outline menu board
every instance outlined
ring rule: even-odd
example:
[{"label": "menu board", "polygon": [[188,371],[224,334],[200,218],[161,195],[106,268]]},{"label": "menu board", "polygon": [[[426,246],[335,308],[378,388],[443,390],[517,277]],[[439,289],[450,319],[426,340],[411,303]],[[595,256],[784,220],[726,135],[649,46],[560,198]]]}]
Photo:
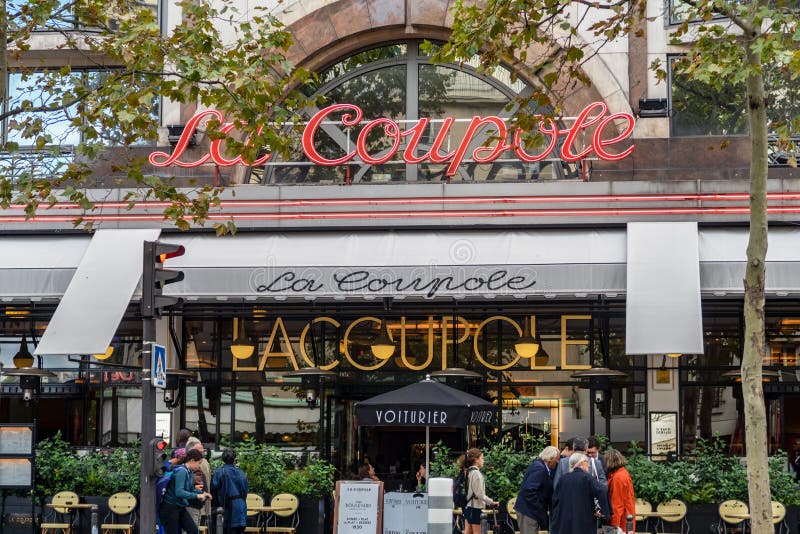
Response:
[{"label": "menu board", "polygon": [[650,412],[650,453],[654,459],[665,459],[668,454],[673,453],[677,453],[678,449],[677,432],[677,412]]},{"label": "menu board", "polygon": [[2,458],[0,461],[0,488],[27,488],[32,486],[32,464],[29,459],[17,458]]},{"label": "menu board", "polygon": [[0,455],[29,456],[33,454],[33,431],[31,427],[18,425],[0,425]]},{"label": "menu board", "polygon": [[334,534],[380,534],[383,503],[383,483],[370,481],[338,481],[336,487],[334,517]]},{"label": "menu board", "polygon": [[428,530],[428,501],[427,494],[419,493],[403,493],[391,492],[384,495],[383,519],[383,534],[426,534]]}]

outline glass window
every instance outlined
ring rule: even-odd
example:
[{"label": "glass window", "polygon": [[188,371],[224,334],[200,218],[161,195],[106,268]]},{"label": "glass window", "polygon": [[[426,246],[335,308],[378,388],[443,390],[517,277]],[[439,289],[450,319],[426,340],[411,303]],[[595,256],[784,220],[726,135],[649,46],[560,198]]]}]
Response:
[{"label": "glass window", "polygon": [[[670,64],[672,126],[672,134],[676,136],[707,135],[743,135],[749,132],[744,85],[713,87],[690,77],[676,72],[675,63],[679,58],[673,58]],[[792,133],[800,133],[800,127],[797,123],[797,118],[800,114],[800,87],[791,80],[791,72],[774,66],[768,67],[764,76],[765,87],[768,102],[767,113],[771,132],[779,125],[787,125]]]},{"label": "glass window", "polygon": [[[90,28],[86,24],[86,20],[78,20],[75,9],[75,2],[70,0],[59,0],[43,22],[34,31],[45,31],[75,29],[79,27]],[[15,28],[23,27],[31,17],[31,10],[27,9],[24,15],[20,11],[28,5],[35,5],[37,0],[7,0],[7,8],[9,28],[13,33]],[[144,7],[152,11],[155,17],[159,17],[159,0],[137,0],[131,5]]]},{"label": "glass window", "polygon": [[[307,94],[319,97],[326,103],[310,111],[309,116],[330,104],[355,104],[363,110],[363,122],[385,117],[396,121],[402,132],[413,127],[422,119],[431,121],[419,136],[402,136],[397,149],[389,160],[375,165],[362,164],[357,157],[337,166],[324,166],[313,164],[305,159],[298,132],[292,132],[295,137],[294,147],[284,159],[274,158],[262,168],[251,169],[249,183],[334,183],[420,181],[497,181],[579,179],[579,165],[563,163],[555,158],[532,163],[521,162],[511,149],[503,152],[491,163],[475,163],[470,160],[473,150],[481,145],[496,146],[496,132],[489,126],[482,127],[470,143],[463,163],[454,175],[446,176],[448,163],[406,163],[402,156],[411,139],[416,139],[415,157],[423,157],[436,147],[440,155],[451,153],[460,145],[472,116],[494,116],[506,118],[513,114],[513,98],[527,88],[509,69],[497,68],[490,76],[479,72],[476,60],[460,65],[431,65],[416,41],[385,46],[358,53],[336,64],[322,73],[318,82],[306,88]],[[315,136],[315,149],[327,159],[336,159],[352,152],[363,125],[345,129],[340,123],[341,115],[333,114]],[[392,150],[394,141],[379,127],[372,130],[366,140],[367,153],[374,158],[379,158]],[[455,120],[447,129],[443,128],[446,116]]]},{"label": "glass window", "polygon": [[[116,119],[108,113],[91,124],[86,124],[81,117],[81,108],[96,108],[105,105],[91,91],[119,74],[120,71],[108,70],[101,71],[77,70],[65,75],[58,71],[42,71],[30,73],[11,73],[8,78],[8,100],[5,110],[23,110],[6,119],[4,126],[5,140],[18,144],[22,152],[12,155],[6,155],[8,159],[14,158],[25,166],[26,162],[32,166],[43,163],[52,167],[51,172],[56,172],[63,163],[70,160],[73,148],[82,142],[100,143],[106,145],[136,145],[148,143],[144,138],[132,138],[123,134]],[[150,101],[140,104],[140,108],[133,111],[151,116],[155,123],[160,115],[160,100],[156,96]],[[138,77],[134,80],[128,79],[128,83],[146,86],[148,81],[143,77]],[[45,148],[46,156],[40,156]]]}]

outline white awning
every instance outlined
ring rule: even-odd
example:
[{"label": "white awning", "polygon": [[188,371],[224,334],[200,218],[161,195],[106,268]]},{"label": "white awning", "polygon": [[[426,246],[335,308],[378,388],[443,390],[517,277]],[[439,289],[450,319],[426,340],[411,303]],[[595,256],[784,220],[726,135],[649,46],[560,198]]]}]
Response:
[{"label": "white awning", "polygon": [[[185,281],[167,286],[166,292],[190,300],[224,300],[230,298],[257,300],[311,299],[355,299],[388,296],[415,298],[509,298],[529,296],[549,296],[561,299],[603,294],[623,296],[630,291],[625,280],[629,250],[625,228],[605,229],[570,228],[555,230],[500,230],[376,231],[256,233],[222,237],[193,234],[170,234],[161,240],[185,245],[186,255],[170,260],[169,266],[185,271]],[[67,289],[93,238],[86,233],[61,236],[0,236],[0,302],[58,301]],[[742,295],[747,228],[704,228],[699,230],[700,288],[705,295]],[[781,227],[770,229],[766,286],[767,296],[800,295],[800,229]],[[646,240],[636,246],[648,251],[662,244]],[[99,255],[101,269],[118,254]],[[116,276],[116,268],[108,268],[108,276]],[[358,276],[367,289],[358,289]]]},{"label": "white awning", "polygon": [[700,285],[698,235],[697,224],[693,222],[628,223],[627,228],[628,245],[627,256],[626,334],[626,354],[703,354],[703,342]]},{"label": "white awning", "polygon": [[92,354],[103,353],[110,344],[141,277],[143,258],[143,241],[159,239],[160,229],[142,230],[99,230],[93,236],[64,294],[35,351],[36,355],[57,354]]},{"label": "white awning", "polygon": [[530,295],[568,296],[624,292],[625,233],[621,230],[474,231],[390,231],[334,233],[313,232],[261,235],[253,234],[224,238],[204,235],[168,237],[162,240],[184,245],[187,254],[171,261],[170,267],[185,271],[185,281],[174,285],[174,294],[186,297],[303,298],[374,298],[384,296],[420,298],[523,297]]}]

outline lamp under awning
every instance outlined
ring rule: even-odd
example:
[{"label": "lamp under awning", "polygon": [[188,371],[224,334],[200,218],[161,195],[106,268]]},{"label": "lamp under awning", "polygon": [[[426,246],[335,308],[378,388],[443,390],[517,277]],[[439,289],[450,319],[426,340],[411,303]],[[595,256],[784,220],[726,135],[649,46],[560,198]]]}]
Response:
[{"label": "lamp under awning", "polygon": [[704,352],[703,340],[700,281],[698,231],[696,222],[658,222],[654,223],[628,223],[627,229],[626,350],[626,354],[700,354]]},{"label": "lamp under awning", "polygon": [[111,230],[98,230],[94,235],[35,351],[35,355],[60,354],[96,354],[105,353],[111,342],[142,275],[143,255],[143,242],[157,240],[160,234],[160,229],[115,229]]}]

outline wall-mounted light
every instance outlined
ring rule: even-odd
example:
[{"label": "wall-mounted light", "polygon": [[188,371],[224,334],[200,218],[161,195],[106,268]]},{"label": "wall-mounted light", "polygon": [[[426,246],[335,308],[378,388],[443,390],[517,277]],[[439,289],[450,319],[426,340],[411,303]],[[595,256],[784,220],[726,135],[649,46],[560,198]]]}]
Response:
[{"label": "wall-mounted light", "polygon": [[669,116],[668,100],[664,98],[652,99],[643,99],[639,99],[639,112],[638,114],[640,118],[667,117]]}]

